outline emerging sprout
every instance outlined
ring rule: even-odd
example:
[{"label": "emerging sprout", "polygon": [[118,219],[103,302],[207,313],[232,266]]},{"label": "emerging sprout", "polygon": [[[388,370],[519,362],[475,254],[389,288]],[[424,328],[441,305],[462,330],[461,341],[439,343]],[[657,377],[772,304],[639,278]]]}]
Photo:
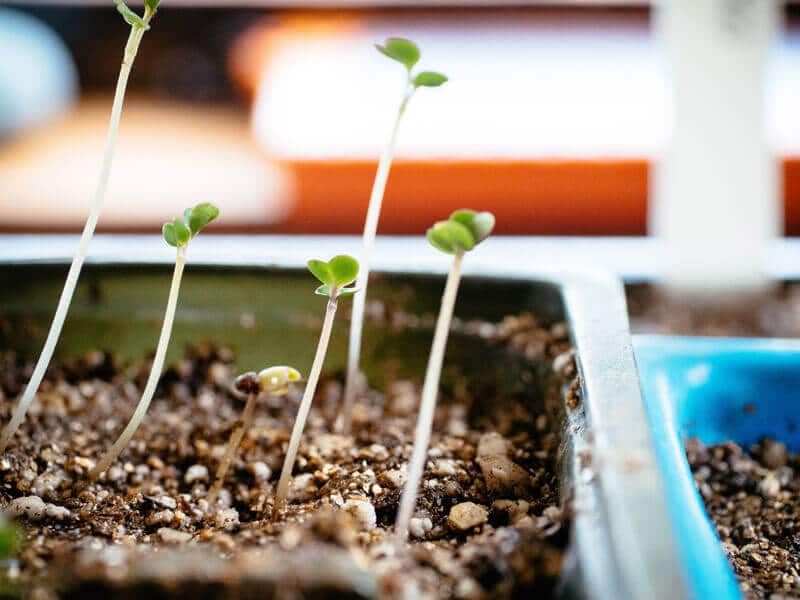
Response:
[{"label": "emerging sprout", "polygon": [[396,539],[401,543],[407,539],[408,529],[416,504],[416,499],[428,451],[439,383],[445,350],[459,284],[464,253],[471,250],[490,235],[496,220],[491,213],[460,210],[453,213],[447,221],[438,222],[427,231],[428,240],[437,250],[454,255],[454,261],[446,282],[424,381],[418,420],[416,426],[412,457],[409,463],[407,478],[398,510],[395,531]]},{"label": "emerging sprout", "polygon": [[10,421],[0,436],[0,452],[4,451],[24,419],[27,411],[37,392],[51,360],[62,330],[88,250],[104,202],[119,126],[127,83],[141,40],[157,10],[160,0],[145,0],[145,10],[142,16],[137,15],[120,0],[116,0],[117,8],[125,20],[131,27],[118,77],[100,172],[89,214],[86,221],[77,250],[72,262],[44,345],[29,381],[18,403]]},{"label": "emerging sprout", "polygon": [[145,415],[156,389],[163,367],[171,335],[188,244],[201,230],[219,215],[218,207],[208,203],[203,203],[185,211],[182,219],[177,219],[163,225],[163,236],[166,242],[177,249],[176,260],[163,323],[154,359],[144,391],[133,415],[123,432],[108,452],[89,473],[90,479],[95,479],[109,468],[131,439]]},{"label": "emerging sprout", "polygon": [[333,325],[339,297],[349,296],[358,291],[356,287],[346,287],[358,278],[359,265],[355,258],[345,255],[339,255],[326,262],[318,260],[308,260],[308,269],[321,283],[315,293],[328,297],[327,308],[316,352],[296,418],[278,484],[274,508],[273,518],[285,503],[289,487],[291,475],[304,428],[313,399],[327,350]]},{"label": "emerging sprout", "polygon": [[420,59],[420,50],[414,42],[400,38],[389,38],[381,45],[375,45],[379,52],[404,66],[406,70],[407,84],[396,117],[389,141],[381,156],[370,196],[363,234],[363,246],[361,258],[361,269],[355,286],[363,292],[354,298],[348,353],[348,363],[342,417],[338,427],[345,433],[350,432],[352,409],[357,389],[357,382],[360,376],[359,366],[367,288],[371,255],[375,240],[384,193],[395,149],[397,135],[400,123],[409,102],[419,87],[439,87],[447,81],[447,77],[437,72],[429,71],[411,72]]},{"label": "emerging sprout", "polygon": [[289,392],[289,383],[299,381],[301,377],[300,373],[292,367],[284,366],[274,366],[265,369],[258,373],[252,372],[241,375],[236,379],[235,386],[238,391],[248,395],[248,399],[240,421],[238,422],[230,440],[224,456],[217,469],[215,482],[210,490],[207,498],[209,506],[213,506],[224,483],[225,476],[244,435],[252,423],[256,401],[260,394],[264,393],[275,396],[282,396]]}]

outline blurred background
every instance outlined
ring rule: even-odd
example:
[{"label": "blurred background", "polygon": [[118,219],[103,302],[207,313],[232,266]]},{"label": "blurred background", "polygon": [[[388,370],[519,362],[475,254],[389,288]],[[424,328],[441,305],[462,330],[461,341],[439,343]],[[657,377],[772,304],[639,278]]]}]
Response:
[{"label": "blurred background", "polygon": [[[650,165],[670,137],[669,81],[653,7],[647,2],[538,2],[531,6],[464,1],[446,7],[439,3],[356,0],[343,7],[333,0],[268,3],[191,2],[164,0],[133,69],[107,204],[99,230],[149,231],[179,208],[202,199],[224,204],[224,228],[229,231],[359,233],[378,155],[387,135],[403,83],[402,71],[371,47],[389,35],[409,36],[423,47],[423,65],[446,72],[452,79],[442,90],[424,90],[415,98],[403,124],[381,224],[382,233],[421,233],[432,220],[463,204],[495,210],[500,233],[560,235],[645,235]],[[114,85],[128,29],[109,1],[7,4],[0,11],[0,227],[5,231],[78,231],[82,225],[96,178]],[[780,175],[786,234],[800,235],[800,123],[793,117],[800,102],[800,6],[780,5],[779,19],[765,73],[764,131]],[[758,1],[726,0],[729,20]]]},{"label": "blurred background", "polygon": [[[415,97],[403,123],[379,232],[415,235],[456,207],[469,206],[496,211],[499,233],[521,235],[637,236],[662,230],[653,222],[654,164],[674,144],[691,163],[690,186],[698,188],[704,175],[724,180],[741,171],[724,154],[733,145],[756,149],[774,165],[775,181],[766,181],[752,194],[767,216],[767,233],[800,235],[800,6],[766,0],[678,0],[662,3],[663,13],[646,1],[505,2],[386,0],[241,2],[165,0],[142,44],[130,83],[101,231],[152,231],[187,204],[211,200],[223,207],[219,232],[359,233],[379,153],[386,140],[403,85],[403,69],[378,54],[371,45],[393,35],[413,38],[423,49],[422,65],[447,73],[451,81],[439,90],[423,90]],[[78,232],[83,225],[97,175],[112,96],[128,28],[110,1],[5,4],[0,10],[0,229],[4,232]],[[741,201],[713,189],[727,205],[693,215],[707,227]],[[744,233],[741,224],[727,227],[735,239]],[[697,5],[711,6],[711,14],[697,15]],[[736,104],[745,95],[755,101]],[[670,50],[679,43],[684,55]]]}]

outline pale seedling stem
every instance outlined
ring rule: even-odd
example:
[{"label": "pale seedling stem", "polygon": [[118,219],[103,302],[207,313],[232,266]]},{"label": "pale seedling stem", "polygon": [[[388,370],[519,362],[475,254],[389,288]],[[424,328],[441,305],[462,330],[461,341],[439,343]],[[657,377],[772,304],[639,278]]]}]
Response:
[{"label": "pale seedling stem", "polygon": [[[125,49],[116,87],[101,168],[90,211],[81,236],[77,251],[72,261],[46,340],[31,377],[16,407],[12,417],[0,436],[0,453],[5,450],[22,422],[30,405],[35,397],[51,360],[62,330],[88,250],[92,238],[104,203],[128,80],[138,49],[146,28],[139,26],[132,26]],[[155,12],[146,8],[143,20],[147,25]]]},{"label": "pale seedling stem", "polygon": [[398,510],[395,531],[396,541],[401,543],[406,541],[410,522],[414,512],[418,492],[428,453],[439,385],[445,350],[461,276],[461,269],[464,252],[458,252],[454,257],[454,261],[446,282],[434,335],[431,352],[427,366],[414,440],[413,452],[408,466],[406,482]]},{"label": "pale seedling stem", "polygon": [[116,459],[129,442],[145,415],[154,394],[161,375],[172,330],[178,299],[180,286],[186,258],[186,245],[177,247],[177,252],[175,266],[163,323],[156,352],[145,388],[138,405],[134,413],[125,429],[111,448],[100,462],[93,468],[89,474],[90,479],[94,480],[107,469]]},{"label": "pale seedling stem", "polygon": [[389,141],[381,155],[370,197],[363,235],[363,246],[360,258],[361,269],[355,286],[361,291],[354,297],[348,351],[348,362],[343,409],[339,427],[345,435],[350,433],[352,418],[352,413],[359,377],[360,357],[367,290],[371,258],[376,236],[383,198],[394,155],[399,127],[408,104],[416,89],[409,79],[409,83],[398,111]]},{"label": "pale seedling stem", "polygon": [[293,428],[289,444],[278,484],[273,512],[273,519],[285,504],[291,480],[291,476],[305,425],[312,403],[327,351],[337,308],[337,291],[333,289],[327,304],[326,312],[316,352]]},{"label": "pale seedling stem", "polygon": [[213,506],[220,491],[224,483],[225,476],[237,451],[245,432],[249,429],[252,423],[256,403],[258,396],[258,392],[253,392],[249,394],[247,402],[243,412],[241,422],[231,437],[223,459],[219,465],[215,475],[216,479],[208,494],[207,500],[209,506]]}]

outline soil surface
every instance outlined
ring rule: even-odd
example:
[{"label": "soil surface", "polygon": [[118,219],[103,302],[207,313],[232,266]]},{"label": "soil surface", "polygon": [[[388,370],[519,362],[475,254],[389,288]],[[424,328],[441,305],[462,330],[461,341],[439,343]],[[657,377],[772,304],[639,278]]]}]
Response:
[{"label": "soil surface", "polygon": [[[498,394],[504,387],[480,374],[450,376],[440,395],[431,449],[408,545],[393,544],[393,524],[411,450],[419,392],[417,381],[393,381],[384,392],[365,391],[354,410],[354,436],[344,437],[330,432],[341,400],[341,381],[331,376],[321,381],[296,464],[290,502],[285,512],[270,520],[274,490],[301,392],[299,386],[286,398],[260,398],[253,426],[245,435],[216,506],[209,507],[205,498],[216,468],[245,403],[232,388],[234,356],[230,350],[209,344],[188,349],[184,360],[164,374],[148,414],[131,444],[100,481],[89,484],[85,475],[120,432],[136,405],[150,364],[121,365],[113,356],[98,351],[52,368],[12,448],[0,458],[0,502],[26,533],[18,567],[9,576],[35,597],[267,597],[505,598],[551,596],[557,586],[569,534],[570,514],[560,503],[557,470],[564,389],[574,381],[575,370],[565,324],[541,325],[528,314],[493,323],[458,323],[462,332],[483,337],[488,345],[502,345],[523,364],[521,392]],[[30,375],[31,365],[8,353],[0,355],[0,389],[6,400],[16,398]],[[0,402],[2,422],[7,422],[13,402]]]},{"label": "soil surface", "polygon": [[750,298],[720,298],[718,294],[707,300],[669,297],[657,288],[649,285],[633,285],[626,288],[631,325],[633,333],[651,333],[720,336],[800,337],[800,283],[785,283]]},{"label": "soil surface", "polygon": [[731,442],[705,447],[697,438],[687,441],[687,454],[698,488],[719,535],[724,549],[739,580],[742,592],[747,598],[778,600],[785,598],[800,598],[800,455],[790,454],[782,443],[766,439],[746,450]]}]

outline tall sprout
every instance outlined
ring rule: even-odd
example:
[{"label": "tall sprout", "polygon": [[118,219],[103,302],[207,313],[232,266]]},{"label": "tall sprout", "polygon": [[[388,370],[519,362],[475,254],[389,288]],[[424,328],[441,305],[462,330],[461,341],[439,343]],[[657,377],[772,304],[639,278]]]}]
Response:
[{"label": "tall sprout", "polygon": [[90,479],[95,479],[108,469],[127,445],[143,419],[155,392],[161,375],[172,331],[188,244],[199,232],[218,216],[219,212],[217,207],[207,202],[185,210],[183,218],[177,218],[163,226],[163,236],[168,245],[176,248],[176,260],[164,318],[155,355],[145,388],[135,411],[125,429],[111,448],[89,473]]},{"label": "tall sprout", "polygon": [[296,458],[302,436],[324,362],[333,326],[339,298],[352,295],[356,292],[357,288],[347,286],[356,280],[359,270],[359,263],[352,257],[345,255],[339,255],[326,262],[318,260],[308,261],[308,267],[312,274],[322,283],[314,292],[328,298],[322,329],[315,355],[295,421],[278,484],[273,512],[273,519],[283,507],[288,494],[292,471]]},{"label": "tall sprout", "polygon": [[438,72],[428,71],[412,72],[413,67],[417,64],[420,58],[420,50],[414,42],[400,38],[388,38],[383,45],[375,45],[381,53],[405,67],[407,80],[388,143],[382,153],[379,162],[370,197],[363,235],[363,247],[361,257],[361,268],[356,286],[361,292],[354,300],[350,333],[344,402],[339,428],[345,433],[349,433],[351,426],[353,404],[358,388],[360,357],[367,288],[372,250],[374,245],[384,193],[387,182],[394,153],[399,126],[408,104],[415,93],[420,87],[439,87],[447,81],[447,77]]},{"label": "tall sprout", "polygon": [[142,16],[135,13],[120,0],[116,0],[116,5],[123,18],[131,27],[118,77],[100,172],[89,214],[82,233],[76,254],[73,259],[44,345],[27,386],[19,400],[11,419],[0,435],[0,453],[5,450],[22,422],[30,405],[34,399],[51,360],[62,330],[88,250],[92,238],[97,224],[105,198],[119,126],[128,79],[144,33],[150,28],[150,22],[156,13],[160,0],[144,0],[144,12]]},{"label": "tall sprout", "polygon": [[411,459],[409,463],[406,482],[398,510],[395,528],[397,542],[403,542],[407,539],[409,524],[414,512],[419,486],[421,481],[429,446],[444,355],[459,285],[464,254],[488,237],[494,227],[495,219],[492,213],[460,210],[453,213],[447,221],[437,222],[427,233],[428,240],[437,249],[455,257],[446,282],[424,381]]}]

